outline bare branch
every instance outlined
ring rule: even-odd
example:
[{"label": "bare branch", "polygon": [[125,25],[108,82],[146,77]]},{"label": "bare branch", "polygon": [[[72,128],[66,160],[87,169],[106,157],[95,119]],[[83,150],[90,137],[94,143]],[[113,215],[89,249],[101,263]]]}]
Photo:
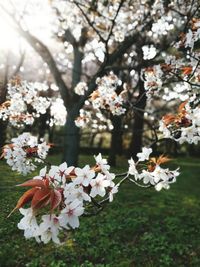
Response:
[{"label": "bare branch", "polygon": [[87,16],[80,4],[76,1],[74,1],[74,3],[79,9],[83,15],[89,25],[96,33],[99,37],[101,42],[105,43],[106,41],[102,36],[99,31],[98,31],[94,25],[94,23],[90,21],[89,17]]},{"label": "bare branch", "polygon": [[114,26],[115,26],[117,17],[119,13],[121,8],[122,8],[123,4],[125,1],[126,0],[121,0],[120,4],[119,5],[115,15],[112,21],[112,25],[109,32],[108,36],[106,40],[106,44],[105,42],[106,47],[107,55],[109,55],[108,50],[108,42],[112,34]]}]

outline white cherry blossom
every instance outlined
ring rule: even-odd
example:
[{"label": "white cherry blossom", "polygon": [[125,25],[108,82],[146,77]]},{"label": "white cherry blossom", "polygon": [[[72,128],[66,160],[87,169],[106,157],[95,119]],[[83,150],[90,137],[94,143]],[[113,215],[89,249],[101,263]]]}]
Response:
[{"label": "white cherry blossom", "polygon": [[129,174],[132,175],[137,176],[138,174],[138,172],[136,168],[136,164],[134,160],[131,158],[132,159],[128,160],[129,166]]},{"label": "white cherry blossom", "polygon": [[118,191],[118,186],[117,185],[113,187],[112,187],[109,193],[109,202],[112,202],[113,200],[113,195],[117,193]]},{"label": "white cherry blossom", "polygon": [[[67,113],[64,104],[63,100],[59,97],[55,99],[42,96],[40,96],[40,92],[39,88],[44,88],[44,84],[40,83],[34,83],[25,81],[21,81],[18,79],[11,81],[8,85],[8,97],[6,103],[0,109],[0,119],[4,120],[8,120],[11,125],[18,127],[24,126],[25,124],[30,125],[34,124],[35,119],[39,118],[41,114],[45,114],[50,107],[50,122],[48,121],[46,122],[50,124],[50,126],[57,125],[57,126],[61,125],[61,126],[65,124]],[[30,107],[33,111],[29,113]]]},{"label": "white cherry blossom", "polygon": [[68,167],[66,162],[63,163],[58,166],[51,166],[50,171],[49,169],[49,174],[50,178],[56,182],[60,183],[61,182],[65,183],[66,181],[66,177],[73,171],[74,167],[72,166],[70,166]]},{"label": "white cherry blossom", "polygon": [[105,187],[106,188],[110,186],[110,181],[105,179],[106,178],[104,174],[99,173],[96,178],[91,181],[90,184],[92,187],[90,194],[91,197],[94,197],[98,195],[103,196],[101,197],[105,196],[106,192],[106,191]]},{"label": "white cherry blossom", "polygon": [[142,152],[138,153],[137,152],[138,161],[142,161],[147,160],[149,159],[149,155],[152,153],[152,149],[150,148],[143,147],[142,150]]},{"label": "white cherry blossom", "polygon": [[[182,117],[183,122],[185,119],[186,123],[187,124],[176,124],[172,121],[171,123],[166,124],[164,119],[165,117],[160,121],[160,125],[159,129],[163,134],[165,138],[170,138],[175,140],[181,144],[185,143],[186,142],[190,144],[195,143],[193,144],[197,144],[200,140],[200,107],[198,106],[193,109],[191,107],[191,100],[190,102],[186,104],[184,108],[183,108],[185,113]],[[197,96],[194,96],[194,99],[197,99]]]},{"label": "white cherry blossom", "polygon": [[83,95],[86,93],[84,92],[88,90],[87,84],[84,82],[79,82],[74,89],[75,93],[79,95]]},{"label": "white cherry blossom", "polygon": [[20,230],[24,230],[24,234],[25,238],[29,239],[30,238],[35,237],[36,241],[39,242],[40,240],[37,233],[38,233],[38,231],[39,227],[35,216],[34,216],[32,208],[28,208],[26,209],[20,208],[19,210],[22,215],[24,216],[17,225],[17,226]]},{"label": "white cherry blossom", "polygon": [[75,168],[75,173],[77,177],[74,179],[74,183],[77,184],[82,184],[84,186],[88,186],[90,183],[92,179],[93,177],[94,179],[95,173],[93,169],[92,171],[89,165],[86,165],[85,167],[81,169],[82,168]]},{"label": "white cherry blossom", "polygon": [[61,226],[68,229],[68,226],[72,227],[74,229],[78,227],[79,227],[79,216],[83,215],[84,209],[82,205],[82,202],[76,199],[71,203],[66,205],[66,207],[61,211],[61,215],[59,217],[59,222]]},{"label": "white cherry blossom", "polygon": [[73,182],[65,185],[64,189],[65,203],[69,204],[70,203],[77,199],[82,202],[85,201],[89,201],[90,203],[91,199],[90,196],[86,193],[81,185],[79,186]]},{"label": "white cherry blossom", "polygon": [[94,156],[96,163],[97,166],[101,168],[100,169],[104,172],[108,171],[110,168],[110,167],[107,163],[107,159],[102,158],[102,156],[100,152],[97,156]]},{"label": "white cherry blossom", "polygon": [[35,170],[37,166],[33,163],[39,162],[46,158],[49,148],[49,144],[48,146],[46,142],[41,143],[43,144],[38,144],[37,137],[33,136],[29,133],[22,133],[24,134],[17,136],[19,137],[11,139],[12,143],[11,146],[5,146],[3,150],[4,157],[6,160],[8,165],[11,166],[12,170],[21,173],[25,175]]},{"label": "white cherry blossom", "polygon": [[38,234],[40,236],[41,240],[44,244],[47,244],[51,239],[54,243],[59,244],[60,244],[60,241],[58,237],[60,227],[59,220],[56,215],[52,214],[48,215],[43,215],[42,218],[42,223],[39,225]]},{"label": "white cherry blossom", "polygon": [[148,46],[146,45],[142,47],[143,55],[144,60],[149,60],[155,57],[157,52],[155,47],[152,45]]}]

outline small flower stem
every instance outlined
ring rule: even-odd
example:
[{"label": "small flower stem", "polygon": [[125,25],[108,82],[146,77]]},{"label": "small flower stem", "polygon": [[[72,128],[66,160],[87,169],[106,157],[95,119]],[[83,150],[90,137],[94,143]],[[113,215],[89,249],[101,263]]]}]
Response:
[{"label": "small flower stem", "polygon": [[138,186],[144,188],[148,188],[152,186],[150,185],[142,185],[138,183],[134,180],[130,178],[127,179],[132,182]]}]

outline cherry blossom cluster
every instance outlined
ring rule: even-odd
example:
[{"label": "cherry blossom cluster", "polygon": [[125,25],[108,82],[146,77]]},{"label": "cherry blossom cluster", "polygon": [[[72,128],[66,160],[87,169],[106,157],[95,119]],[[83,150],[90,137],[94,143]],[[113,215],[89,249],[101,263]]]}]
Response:
[{"label": "cherry blossom cluster", "polygon": [[160,127],[159,129],[163,134],[165,138],[171,138],[175,140],[181,144],[185,142],[197,144],[200,140],[200,109],[199,105],[194,108],[191,107],[191,103],[189,102],[183,102],[179,107],[178,112],[179,113],[175,115],[171,114],[168,114],[163,117],[160,123]]},{"label": "cherry blossom cluster", "polygon": [[189,83],[185,82],[179,82],[172,87],[174,88],[165,87],[164,89],[164,93],[162,98],[167,101],[178,99],[182,100],[180,101],[185,101],[189,99],[190,95],[189,95],[191,91],[191,87]]},{"label": "cherry blossom cluster", "polygon": [[7,164],[11,167],[13,171],[16,171],[24,175],[30,173],[36,169],[37,167],[35,163],[39,162],[43,162],[43,161],[47,156],[50,146],[45,141],[38,143],[37,137],[33,136],[30,133],[26,132],[17,137],[12,139],[12,143],[3,147],[3,151],[2,155],[6,160]]},{"label": "cherry blossom cluster", "polygon": [[92,108],[91,105],[87,108],[89,109],[81,109],[79,113],[79,117],[76,118],[75,122],[76,126],[82,128],[86,129],[86,127],[90,129],[90,131],[94,132],[107,131],[105,130],[111,131],[113,128],[112,121],[104,115],[101,111],[101,110],[96,109],[95,112],[91,112]]},{"label": "cherry blossom cluster", "polygon": [[79,95],[84,95],[85,93],[88,89],[87,84],[84,82],[79,82],[74,89],[75,93]]},{"label": "cherry blossom cluster", "polygon": [[[112,72],[108,75],[106,75],[101,78],[97,78],[96,82],[97,86],[97,89],[90,95],[90,99],[85,101],[85,109],[81,109],[80,112],[79,116],[75,121],[76,126],[79,127],[85,127],[91,121],[92,117],[91,113],[87,108],[88,106],[92,106],[90,107],[95,110],[96,114],[100,114],[101,120],[104,120],[104,118],[101,111],[107,111],[115,115],[119,116],[125,113],[126,109],[123,107],[125,100],[126,84],[122,85],[122,81],[113,73]],[[81,82],[76,86],[80,87],[84,86],[84,89],[86,85]],[[121,90],[121,86],[122,88],[121,93],[117,94],[116,91],[119,87]]]},{"label": "cherry blossom cluster", "polygon": [[151,158],[149,157],[152,152],[152,148],[147,148],[143,147],[142,152],[137,154],[138,160],[136,163],[132,158],[128,161],[129,163],[129,174],[134,176],[135,181],[143,181],[144,184],[147,184],[151,186],[154,186],[157,191],[160,191],[163,187],[164,189],[168,189],[170,188],[170,184],[176,182],[176,178],[179,174],[178,169],[174,170],[173,171],[168,168],[162,168],[160,165],[170,160],[167,157],[161,156],[157,158]]},{"label": "cherry blossom cluster", "polygon": [[[97,1],[92,4],[85,0],[83,1],[63,1],[54,0],[52,3],[53,7],[57,9],[59,13],[59,21],[57,22],[58,28],[58,36],[63,36],[66,30],[70,30],[75,38],[79,40],[83,27],[87,26],[87,20],[84,18],[83,13],[87,15],[88,21],[89,19],[93,27],[93,32],[91,29],[90,35],[94,36],[98,39],[100,35],[102,39],[106,40],[109,36],[112,42],[122,42],[129,33],[139,26],[139,22],[145,17],[146,10],[140,8],[140,1],[131,1],[131,3],[124,1],[122,6],[120,0],[116,0],[107,2],[103,1]],[[138,12],[133,12],[133,10],[138,10]],[[100,34],[96,34],[97,31]],[[113,25],[113,20],[115,22]]]},{"label": "cherry blossom cluster", "polygon": [[[169,56],[165,58],[165,64],[161,64],[161,68],[164,73],[165,82],[164,80],[163,83],[169,81],[169,79],[175,83],[176,83],[178,78],[178,83],[177,83],[179,87],[176,91],[176,92],[181,94],[184,90],[187,91],[185,95],[189,93],[196,88],[197,88],[200,83],[199,74],[200,74],[199,61],[199,55],[198,53],[194,53],[190,54],[189,52],[184,56],[186,57],[177,58],[174,56]],[[174,86],[170,86],[172,87],[172,92],[176,90],[175,89]],[[182,96],[183,98],[184,96],[184,92]]]},{"label": "cherry blossom cluster", "polygon": [[143,70],[144,78],[144,89],[145,87],[147,97],[150,98],[156,94],[161,90],[163,82],[162,80],[163,72],[160,65],[155,65],[154,67],[150,67]]},{"label": "cherry blossom cluster", "polygon": [[76,126],[82,128],[86,127],[91,120],[91,112],[83,109],[80,109],[79,113],[79,117],[76,118],[75,122]]},{"label": "cherry blossom cluster", "polygon": [[155,47],[152,45],[146,45],[142,47],[143,54],[143,58],[144,60],[148,60],[152,59],[156,56],[157,52]]},{"label": "cherry blossom cluster", "polygon": [[[92,103],[94,109],[104,109],[108,110],[114,115],[119,115],[124,114],[126,110],[123,106],[125,89],[126,85],[122,85],[122,82],[116,75],[111,72],[109,75],[104,76],[101,78],[97,78],[96,82],[97,86],[97,89],[91,94],[91,98],[90,99]],[[123,90],[122,90],[120,94],[117,94],[116,89],[117,91],[118,87],[122,87]]]},{"label": "cherry blossom cluster", "polygon": [[55,100],[51,102],[50,111],[50,118],[49,125],[51,126],[55,125],[57,126],[61,126],[65,125],[67,114],[66,107],[65,109],[64,101],[60,98],[56,98]]},{"label": "cherry blossom cluster", "polygon": [[191,22],[190,23],[190,27],[187,33],[186,34],[182,34],[182,36],[181,40],[178,44],[178,46],[182,47],[183,45],[186,48],[190,48],[192,51],[194,48],[194,46],[196,42],[200,39],[200,19],[198,18],[193,18]]},{"label": "cherry blossom cluster", "polygon": [[110,75],[103,76],[102,78],[97,78],[96,82],[97,86],[97,90],[96,90],[92,93],[91,98],[92,104],[94,109],[106,109],[110,111],[113,115],[119,115],[124,114],[126,110],[123,106],[124,98],[123,99],[124,90],[119,94],[116,93],[116,89],[120,86],[122,86],[122,82],[117,76],[112,73],[108,74]]},{"label": "cherry blossom cluster", "polygon": [[[109,201],[113,201],[113,194],[117,193],[118,187],[114,182],[115,174],[109,171],[110,167],[107,163],[107,160],[102,158],[101,154],[95,157],[96,165],[92,168],[88,165],[82,168],[75,168],[64,163],[58,166],[51,166],[47,172],[47,167],[41,169],[39,175],[19,186],[31,187],[18,201],[16,208],[20,209],[21,214],[24,216],[18,224],[18,228],[24,231],[25,238],[35,238],[37,242],[42,242],[47,243],[51,240],[56,243],[60,243],[59,236],[59,232],[65,229],[74,229],[79,227],[79,217],[88,212],[92,203],[96,203],[95,198],[106,197]],[[31,207],[26,209],[22,208],[27,202],[31,202]],[[49,214],[45,214],[45,209],[48,205],[50,208]]]},{"label": "cherry blossom cluster", "polygon": [[55,102],[51,99],[40,95],[40,91],[44,88],[44,85],[39,83],[33,83],[25,81],[21,81],[18,77],[17,79],[11,81],[8,85],[8,100],[0,106],[0,119],[4,120],[8,120],[14,126],[19,127],[25,124],[32,125],[35,119],[46,113],[49,108],[50,110],[50,116],[51,114],[50,124],[52,127],[52,124],[59,125],[64,125],[66,118],[67,113],[62,99],[57,98]]},{"label": "cherry blossom cluster", "polygon": [[[157,158],[149,157],[153,149],[144,147],[141,153],[137,154],[138,160],[136,163],[132,158],[128,161],[129,168],[127,173],[119,174],[112,173],[106,159],[100,154],[94,157],[96,164],[92,167],[86,164],[83,168],[68,166],[66,162],[58,166],[46,166],[40,170],[39,174],[31,179],[19,185],[19,186],[31,188],[24,193],[18,201],[16,206],[12,212],[18,208],[23,217],[18,224],[18,228],[24,231],[24,235],[26,239],[35,238],[37,242],[47,243],[52,240],[55,243],[60,244],[60,232],[66,230],[74,229],[78,228],[80,224],[79,220],[80,216],[86,216],[94,214],[90,212],[98,212],[102,209],[104,202],[113,202],[113,197],[118,191],[120,186],[124,181],[128,180],[141,187],[154,187],[159,192],[162,188],[169,189],[171,183],[175,182],[176,178],[179,174],[178,170],[171,171],[169,168],[162,168],[160,165],[169,161],[167,157],[161,156]],[[23,207],[30,203],[30,208]],[[140,185],[140,180],[146,185]]]},{"label": "cherry blossom cluster", "polygon": [[81,13],[72,2],[72,1],[57,0],[53,0],[52,2],[52,6],[57,12],[59,16],[55,22],[55,32],[57,33],[58,37],[62,37],[65,33],[66,30],[70,30],[75,38],[77,39],[78,41],[81,35],[81,31],[84,25],[84,21],[81,15]]},{"label": "cherry blossom cluster", "polygon": [[195,90],[198,91],[198,87],[200,84],[199,74],[200,74],[199,62],[198,58],[190,56],[187,58],[183,58],[177,59],[173,56],[168,56],[165,60],[165,64],[160,64],[150,67],[143,69],[142,77],[144,81],[144,87],[146,91],[146,94],[149,99],[155,96],[159,97],[158,93],[162,91],[162,96],[163,100],[170,100],[179,99],[183,101],[187,100],[194,94]]}]

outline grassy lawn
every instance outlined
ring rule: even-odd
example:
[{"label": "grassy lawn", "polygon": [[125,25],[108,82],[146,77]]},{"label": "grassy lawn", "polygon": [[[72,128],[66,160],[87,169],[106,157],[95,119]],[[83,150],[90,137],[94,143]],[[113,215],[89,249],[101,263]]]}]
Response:
[{"label": "grassy lawn", "polygon": [[[101,267],[124,267],[128,266],[145,267],[162,267],[167,266],[174,267],[200,267],[200,159],[194,159],[186,158],[176,160],[172,167],[180,166],[182,173],[176,184],[172,185],[170,191],[162,191],[158,193],[153,189],[141,189],[132,184],[123,184],[119,193],[115,196],[115,200],[97,217],[81,218],[81,227],[72,233],[68,234],[68,237],[62,246],[57,246],[51,243],[46,245],[38,244],[33,240],[25,240],[23,236],[23,232],[17,229],[16,225],[20,218],[20,214],[16,212],[9,219],[5,218],[12,209],[21,193],[19,189],[14,187],[14,185],[21,182],[24,178],[14,173],[1,161],[0,163],[0,266],[5,267],[20,266],[34,267],[39,266],[58,267],[73,266],[90,267],[94,266]],[[87,162],[88,157],[81,157],[81,163]],[[59,159],[52,158],[54,163],[59,162]]]}]

